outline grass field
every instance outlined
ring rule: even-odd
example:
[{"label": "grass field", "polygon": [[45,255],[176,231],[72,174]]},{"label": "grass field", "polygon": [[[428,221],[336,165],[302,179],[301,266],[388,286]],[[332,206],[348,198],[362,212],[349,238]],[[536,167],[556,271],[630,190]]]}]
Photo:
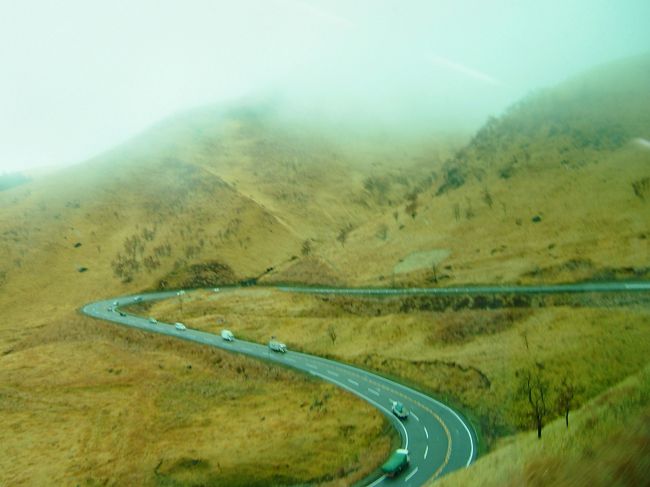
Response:
[{"label": "grass field", "polygon": [[264,343],[273,335],[285,341],[290,348],[343,360],[402,379],[464,408],[475,419],[489,448],[497,447],[500,437],[531,425],[521,424],[519,412],[524,408],[516,393],[518,383],[517,370],[543,364],[545,379],[552,385],[549,395],[553,401],[554,390],[565,377],[580,387],[574,405],[579,405],[641,369],[647,362],[648,351],[647,338],[650,316],[647,304],[621,307],[576,307],[509,308],[494,310],[472,309],[400,312],[406,300],[399,298],[362,299],[292,294],[270,289],[250,290],[223,290],[218,293],[202,291],[186,295],[182,307],[176,298],[156,304],[146,312],[168,322],[183,321],[191,327],[215,333],[226,327],[243,339]]},{"label": "grass field", "polygon": [[647,484],[647,476],[650,469],[650,410],[648,406],[650,397],[650,368],[645,368],[590,401],[572,415],[569,428],[566,428],[563,418],[556,420],[546,428],[542,440],[537,440],[535,433],[521,433],[512,438],[494,453],[479,459],[473,468],[454,473],[431,485],[446,487],[476,484],[488,486],[578,486],[635,486]]},{"label": "grass field", "polygon": [[1,422],[0,439],[5,453],[0,460],[1,480],[5,485],[257,485],[319,483],[326,485],[347,485],[368,474],[389,452],[392,435],[385,420],[370,406],[336,388],[283,369],[211,349],[120,328],[77,316],[67,316],[29,343],[23,343],[2,356],[0,399]]}]

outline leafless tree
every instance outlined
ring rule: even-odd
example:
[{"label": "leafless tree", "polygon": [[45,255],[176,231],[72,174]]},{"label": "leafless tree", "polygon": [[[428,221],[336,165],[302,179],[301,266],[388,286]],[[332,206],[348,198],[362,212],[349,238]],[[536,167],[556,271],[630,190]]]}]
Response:
[{"label": "leafless tree", "polygon": [[533,369],[528,368],[518,370],[516,373],[520,380],[519,393],[525,398],[527,410],[524,414],[527,423],[532,424],[537,427],[537,437],[541,438],[544,423],[549,413],[547,403],[548,384],[544,379],[542,375],[542,366],[538,365]]},{"label": "leafless tree", "polygon": [[557,403],[558,413],[564,414],[566,426],[567,429],[569,426],[569,413],[574,401],[576,393],[578,392],[577,387],[573,381],[568,377],[564,375],[558,389]]}]

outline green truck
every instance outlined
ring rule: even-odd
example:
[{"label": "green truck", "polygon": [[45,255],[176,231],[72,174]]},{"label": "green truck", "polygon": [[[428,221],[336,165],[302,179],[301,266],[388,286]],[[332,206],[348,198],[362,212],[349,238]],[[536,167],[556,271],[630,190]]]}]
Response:
[{"label": "green truck", "polygon": [[410,461],[407,449],[397,449],[386,462],[382,465],[381,469],[387,477],[393,477],[399,474],[400,472],[408,467]]}]

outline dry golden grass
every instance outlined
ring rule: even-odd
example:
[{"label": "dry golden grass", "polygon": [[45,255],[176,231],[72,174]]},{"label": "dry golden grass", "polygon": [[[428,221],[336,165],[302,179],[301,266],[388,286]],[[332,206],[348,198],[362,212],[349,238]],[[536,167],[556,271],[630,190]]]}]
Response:
[{"label": "dry golden grass", "polygon": [[[568,169],[559,165],[538,174],[517,174],[506,180],[489,174],[481,181],[470,181],[459,189],[440,196],[435,195],[436,186],[419,196],[419,209],[415,218],[409,217],[401,207],[397,213],[387,213],[350,232],[344,246],[334,240],[317,255],[330,263],[343,281],[353,284],[389,285],[450,285],[462,283],[559,282],[607,276],[609,269],[628,269],[627,278],[632,275],[631,270],[650,268],[649,253],[648,202],[634,195],[633,183],[644,176],[650,163],[650,152],[636,147],[631,143],[616,154],[604,155],[598,164]],[[448,251],[450,256],[438,263],[435,276],[430,265],[409,274],[394,273],[395,267],[416,252],[429,252],[437,249]],[[376,236],[382,226],[386,228],[386,240]],[[537,224],[531,220],[539,214],[543,220]],[[487,190],[490,195],[490,204],[484,198]]]},{"label": "dry golden grass", "polygon": [[5,453],[0,460],[1,482],[7,485],[258,485],[316,482],[331,485],[346,485],[364,476],[388,454],[391,438],[386,421],[368,405],[340,390],[302,375],[231,354],[95,322],[86,318],[70,316],[41,331],[3,356],[0,372],[0,440]]},{"label": "dry golden grass", "polygon": [[[73,310],[94,299],[141,291],[153,287],[175,269],[210,260],[228,264],[237,278],[254,275],[300,251],[301,241],[277,217],[197,164],[184,164],[170,156],[164,146],[153,149],[141,141],[87,164],[0,194],[0,282],[3,319],[0,329],[0,383],[2,387],[1,443],[8,449],[0,467],[0,483],[23,485],[103,483],[152,485],[181,483],[252,484],[311,482],[346,484],[375,468],[387,454],[393,431],[385,431],[382,415],[348,394],[289,372],[269,372],[266,367],[238,357],[220,357],[228,372],[222,381],[232,385],[223,389],[206,387],[216,366],[209,361],[193,365],[191,373],[185,367],[196,346],[167,341],[74,316]],[[135,253],[139,267],[127,282],[115,275],[111,263],[126,252],[124,242],[135,235],[140,239]],[[162,392],[183,398],[197,410],[180,408],[181,418],[169,414],[169,405],[158,398]],[[232,371],[239,363],[249,371],[253,388]],[[176,156],[191,159],[194,147],[181,144]],[[231,412],[228,435],[221,436],[225,411]],[[147,257],[159,257],[159,266],[148,269],[143,265]],[[249,424],[255,424],[260,434],[244,436]],[[157,256],[156,248],[167,244],[171,249]],[[291,390],[291,395],[278,394],[278,389]]]},{"label": "dry golden grass", "polygon": [[[217,262],[234,280],[266,274],[265,280],[384,285],[567,281],[590,278],[648,276],[648,200],[645,188],[650,152],[629,141],[636,136],[648,139],[646,70],[637,73],[642,82],[619,89],[613,76],[597,76],[600,84],[586,105],[578,92],[585,80],[560,88],[558,97],[578,135],[548,125],[542,97],[529,108],[504,117],[504,129],[476,142],[451,162],[468,173],[461,187],[437,194],[449,178],[447,159],[459,141],[336,140],[307,127],[293,132],[262,113],[198,111],[171,121],[91,162],[0,193],[0,325],[1,443],[10,453],[0,458],[1,483],[36,485],[47,483],[179,484],[237,480],[225,471],[253,471],[261,483],[324,479],[333,472],[349,473],[345,483],[377,463],[388,447],[385,434],[375,449],[348,441],[349,451],[338,450],[345,432],[356,423],[361,442],[382,436],[380,416],[347,395],[282,370],[272,373],[264,365],[77,317],[73,310],[94,299],[152,289],[165,279],[172,286],[192,278],[191,266]],[[512,399],[515,369],[539,361],[554,382],[567,371],[584,387],[581,403],[638,370],[647,362],[648,307],[546,308],[517,313],[486,311],[398,313],[391,303],[347,302],[258,290],[204,296],[186,305],[189,325],[214,330],[216,316],[223,316],[238,335],[263,342],[274,333],[293,347],[329,355],[404,378],[460,404],[479,421],[489,442],[513,430]],[[242,423],[261,421],[261,439],[223,459],[223,404],[212,395],[255,407],[235,407]],[[296,443],[291,435],[271,435],[272,417],[288,428],[309,428],[313,444]],[[287,466],[281,459],[313,449],[332,452],[313,464],[302,457]],[[331,393],[322,418],[302,404]],[[175,317],[177,305],[172,300],[154,307],[155,315]],[[300,402],[275,395],[277,384],[292,388]],[[604,133],[603,146],[590,144],[591,133]],[[224,430],[231,436],[246,430],[234,422]],[[643,97],[620,100],[641,86]],[[210,379],[220,373],[226,379],[213,389]],[[187,399],[169,403],[159,395],[171,396]],[[237,366],[253,373],[243,381]],[[349,422],[351,411],[364,415]],[[602,96],[610,88],[617,97]],[[532,462],[527,471],[540,471]],[[263,450],[264,456],[245,456]]]},{"label": "dry golden grass", "polygon": [[[557,307],[491,310],[469,310],[433,312],[415,311],[403,314],[398,311],[403,300],[396,298],[355,299],[293,294],[270,289],[223,289],[218,293],[203,291],[191,293],[184,299],[182,313],[177,298],[156,304],[146,312],[170,322],[180,320],[195,328],[217,333],[225,326],[240,337],[264,344],[273,334],[286,342],[289,347],[354,363],[407,381],[461,406],[474,420],[492,448],[498,438],[517,429],[521,404],[515,392],[518,382],[516,370],[536,364],[543,364],[545,376],[553,386],[549,396],[554,401],[555,389],[564,376],[572,380],[583,389],[576,399],[577,405],[606,390],[647,364],[648,350],[647,341],[650,312],[646,305],[623,307]],[[337,335],[332,341],[331,330]]]},{"label": "dry golden grass", "polygon": [[590,401],[572,415],[570,426],[566,428],[563,419],[559,419],[548,425],[541,440],[533,433],[523,433],[515,436],[493,453],[482,458],[471,468],[454,473],[432,485],[443,487],[461,485],[508,486],[545,486],[550,485],[562,487],[611,486],[629,487],[647,485],[647,476],[650,469],[650,410],[648,406],[650,397],[650,368],[646,368]]}]

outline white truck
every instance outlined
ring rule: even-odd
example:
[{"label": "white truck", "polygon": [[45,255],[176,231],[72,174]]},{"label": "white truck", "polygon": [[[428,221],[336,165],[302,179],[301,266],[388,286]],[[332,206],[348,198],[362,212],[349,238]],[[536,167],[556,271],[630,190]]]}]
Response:
[{"label": "white truck", "polygon": [[226,329],[225,329],[221,331],[221,338],[225,341],[230,341],[230,342],[234,341],[234,334],[230,331]]}]

